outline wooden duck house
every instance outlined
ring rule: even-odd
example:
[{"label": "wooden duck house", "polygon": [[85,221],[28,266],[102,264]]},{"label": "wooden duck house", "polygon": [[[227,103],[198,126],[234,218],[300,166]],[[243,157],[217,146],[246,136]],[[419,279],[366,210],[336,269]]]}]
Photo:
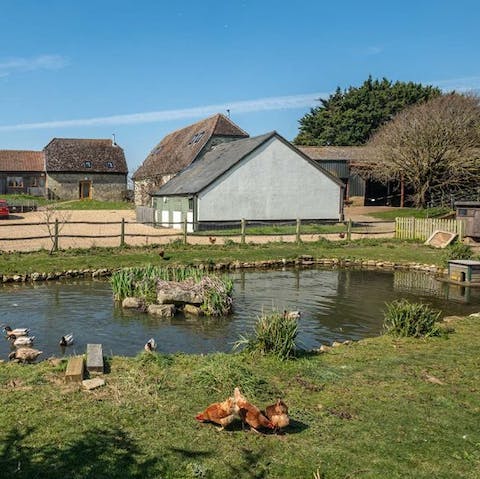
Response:
[{"label": "wooden duck house", "polygon": [[448,263],[448,280],[452,282],[464,284],[468,286],[480,286],[480,261],[470,260],[449,260]]}]

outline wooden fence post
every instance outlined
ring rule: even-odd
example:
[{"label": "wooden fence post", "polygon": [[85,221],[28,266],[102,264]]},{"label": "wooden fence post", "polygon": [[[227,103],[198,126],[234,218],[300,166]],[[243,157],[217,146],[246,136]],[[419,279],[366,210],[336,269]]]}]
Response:
[{"label": "wooden fence post", "polygon": [[243,217],[241,220],[241,244],[245,244],[245,237],[246,221]]},{"label": "wooden fence post", "polygon": [[58,244],[59,232],[59,223],[57,218],[55,219],[54,232],[54,242],[53,251],[58,251],[59,243]]},{"label": "wooden fence post", "polygon": [[183,241],[184,245],[187,245],[187,218],[184,218],[183,229]]},{"label": "wooden fence post", "polygon": [[296,240],[297,244],[301,242],[300,234],[301,220],[298,218],[297,217],[296,224]]},{"label": "wooden fence post", "polygon": [[126,219],[122,218],[121,225],[120,246],[121,247],[125,246],[125,220]]},{"label": "wooden fence post", "polygon": [[352,221],[350,217],[347,223],[347,241],[351,241],[352,223]]}]

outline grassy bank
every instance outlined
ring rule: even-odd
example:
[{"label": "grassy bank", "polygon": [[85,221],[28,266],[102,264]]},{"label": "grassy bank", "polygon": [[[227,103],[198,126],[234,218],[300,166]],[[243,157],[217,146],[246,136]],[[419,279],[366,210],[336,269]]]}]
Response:
[{"label": "grassy bank", "polygon": [[[56,367],[46,361],[36,365],[0,364],[0,466],[4,477],[29,478],[211,478],[314,478],[314,473],[323,478],[477,478],[480,467],[480,433],[478,427],[480,405],[478,345],[480,340],[480,319],[469,318],[452,323],[455,331],[447,337],[420,340],[380,337],[341,347],[323,355],[312,355],[285,362],[266,357],[252,357],[241,354],[196,356],[178,355],[171,356],[142,354],[135,358],[109,358],[105,387],[90,393],[63,383],[64,363]],[[208,404],[226,398],[238,384],[252,401],[263,407],[281,396],[290,407],[292,424],[284,436],[262,436],[244,430],[235,422],[228,431],[217,432],[212,425],[196,423],[194,416]]]},{"label": "grassy bank", "polygon": [[369,213],[369,216],[380,219],[391,221],[395,221],[395,217],[404,217],[427,218],[431,218],[440,217],[447,214],[452,212],[449,208],[441,207],[436,207],[432,208],[396,208],[389,211],[375,212]]},{"label": "grassy bank", "polygon": [[[156,246],[144,247],[75,249],[57,252],[51,255],[46,251],[27,253],[4,253],[0,255],[0,274],[64,271],[70,269],[101,268],[114,268],[155,264],[177,264],[186,265],[209,262],[252,261],[286,258],[295,258],[303,254],[311,255],[317,258],[369,259],[398,262],[414,262],[441,265],[444,252],[415,242],[387,239],[378,239],[374,240],[357,240],[349,242],[332,242],[324,240],[300,244],[276,242],[260,245],[242,245],[235,243],[226,246],[216,245],[187,245],[171,244],[160,247]],[[159,249],[164,250],[164,260],[159,255]]]}]

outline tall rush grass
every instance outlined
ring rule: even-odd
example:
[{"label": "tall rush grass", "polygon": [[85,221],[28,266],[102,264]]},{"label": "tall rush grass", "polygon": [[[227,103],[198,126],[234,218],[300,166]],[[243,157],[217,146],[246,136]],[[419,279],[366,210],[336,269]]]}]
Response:
[{"label": "tall rush grass", "polygon": [[417,338],[424,337],[437,336],[442,332],[438,325],[438,321],[440,320],[441,312],[436,310],[425,304],[419,303],[411,303],[405,299],[392,301],[386,304],[386,310],[384,314],[384,333],[399,337],[412,337]]},{"label": "tall rush grass", "polygon": [[298,333],[298,320],[277,311],[272,311],[271,313],[262,315],[258,317],[254,328],[254,332],[250,337],[240,336],[240,338],[234,345],[234,349],[244,347],[246,351],[257,352],[263,354],[271,354],[282,360],[287,360],[295,356],[296,348],[296,340]]}]

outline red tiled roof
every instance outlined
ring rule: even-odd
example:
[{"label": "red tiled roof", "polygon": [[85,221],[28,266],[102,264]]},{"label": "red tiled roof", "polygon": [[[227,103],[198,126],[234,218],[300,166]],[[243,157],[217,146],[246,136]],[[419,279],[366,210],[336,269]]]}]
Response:
[{"label": "red tiled roof", "polygon": [[221,114],[217,114],[213,116],[173,132],[162,139],[162,141],[155,146],[142,164],[133,175],[134,180],[137,180],[169,174],[174,174],[182,170],[194,161],[210,139],[215,136],[218,137],[245,138],[249,136],[246,132],[239,127],[228,118]]},{"label": "red tiled roof", "polygon": [[0,171],[5,172],[45,172],[45,161],[43,151],[9,150],[0,150]]}]

